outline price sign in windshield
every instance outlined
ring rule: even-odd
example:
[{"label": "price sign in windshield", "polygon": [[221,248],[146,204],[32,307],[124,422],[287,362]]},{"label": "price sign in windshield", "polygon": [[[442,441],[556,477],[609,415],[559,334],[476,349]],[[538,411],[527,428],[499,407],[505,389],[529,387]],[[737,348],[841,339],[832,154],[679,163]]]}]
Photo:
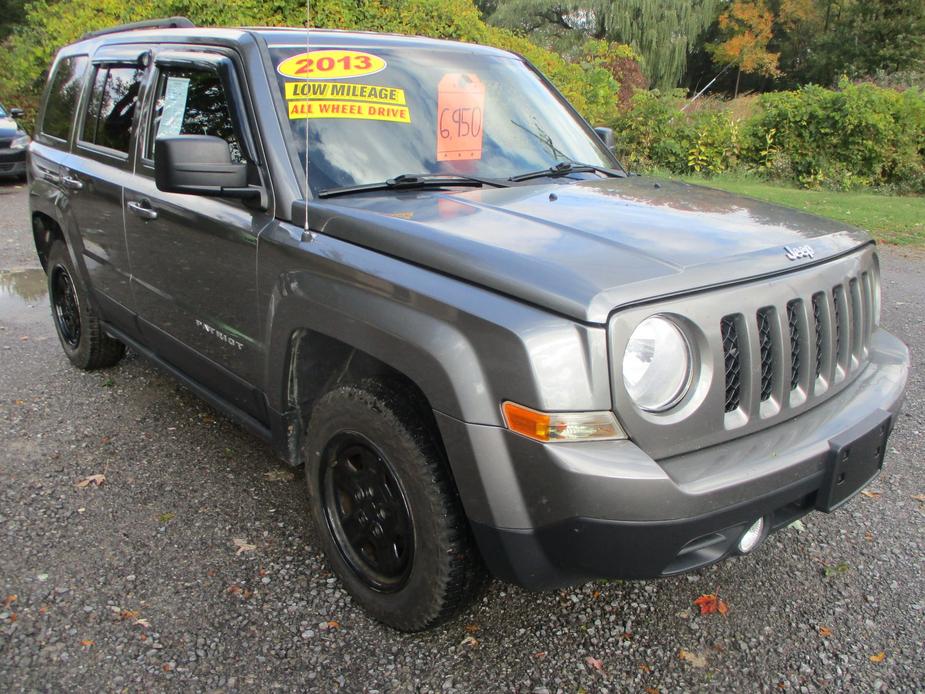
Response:
[{"label": "price sign in windshield", "polygon": [[440,161],[479,160],[482,156],[482,150],[485,96],[485,87],[476,75],[467,73],[448,73],[441,79],[438,88],[436,159]]}]

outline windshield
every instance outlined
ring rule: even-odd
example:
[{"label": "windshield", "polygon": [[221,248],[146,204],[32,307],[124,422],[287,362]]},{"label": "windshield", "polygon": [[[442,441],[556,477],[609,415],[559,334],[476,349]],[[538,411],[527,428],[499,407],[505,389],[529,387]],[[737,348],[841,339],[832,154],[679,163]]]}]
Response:
[{"label": "windshield", "polygon": [[611,168],[616,163],[592,130],[579,120],[545,85],[541,79],[518,58],[434,47],[342,49],[314,45],[308,54],[304,46],[270,45],[284,123],[288,123],[302,172],[305,166],[306,127],[309,145],[309,179],[312,192],[380,182],[404,174],[442,174],[501,179],[554,166],[562,160]]}]

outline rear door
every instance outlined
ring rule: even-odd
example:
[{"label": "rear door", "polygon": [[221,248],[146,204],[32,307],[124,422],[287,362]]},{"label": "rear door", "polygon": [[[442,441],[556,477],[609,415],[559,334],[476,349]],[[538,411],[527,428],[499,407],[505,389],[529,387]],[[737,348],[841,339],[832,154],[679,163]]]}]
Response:
[{"label": "rear door", "polygon": [[60,57],[53,68],[45,94],[39,121],[29,155],[30,205],[33,211],[49,216],[63,229],[70,241],[76,241],[71,248],[79,244],[79,239],[74,239],[72,233],[73,226],[68,218],[67,190],[62,187],[62,179],[71,156],[70,152],[74,125],[90,59],[87,54]]},{"label": "rear door", "polygon": [[258,160],[235,64],[227,54],[198,51],[164,50],[156,56],[151,92],[138,145],[136,175],[125,195],[126,231],[133,272],[133,284],[144,341],[166,360],[239,408],[261,419],[264,401],[251,385],[259,382],[258,365],[262,350],[257,306],[256,283],[257,239],[261,230],[273,221],[273,214],[258,203],[225,198],[159,192],[154,181],[154,140],[158,135],[173,136],[189,134],[219,136],[227,141],[233,160],[249,162],[252,182],[268,184],[265,169]]},{"label": "rear door", "polygon": [[74,152],[62,177],[62,184],[69,190],[70,206],[82,243],[83,258],[95,296],[106,320],[130,334],[135,333],[133,315],[134,303],[130,281],[131,270],[126,242],[123,214],[123,189],[131,182],[133,163],[131,152],[132,136],[137,127],[139,96],[146,70],[141,59],[144,54],[142,49],[103,49],[94,57],[89,86],[81,107],[81,116],[77,124]]}]

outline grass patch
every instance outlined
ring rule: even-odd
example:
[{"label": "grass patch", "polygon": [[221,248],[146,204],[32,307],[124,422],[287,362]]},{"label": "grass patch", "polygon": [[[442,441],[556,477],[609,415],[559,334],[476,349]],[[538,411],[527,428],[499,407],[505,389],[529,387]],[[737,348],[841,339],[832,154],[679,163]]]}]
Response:
[{"label": "grass patch", "polygon": [[841,192],[799,189],[752,179],[730,176],[721,176],[708,179],[701,177],[684,176],[682,180],[745,195],[851,224],[869,231],[878,241],[899,245],[925,247],[925,196],[893,196],[868,192]]}]

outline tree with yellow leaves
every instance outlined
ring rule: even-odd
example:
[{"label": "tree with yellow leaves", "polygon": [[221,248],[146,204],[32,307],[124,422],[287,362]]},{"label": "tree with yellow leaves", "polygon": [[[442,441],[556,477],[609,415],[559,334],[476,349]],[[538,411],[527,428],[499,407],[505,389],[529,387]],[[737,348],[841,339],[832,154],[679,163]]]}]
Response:
[{"label": "tree with yellow leaves", "polygon": [[741,73],[775,76],[779,73],[778,66],[779,53],[769,52],[768,46],[773,36],[774,14],[767,6],[765,0],[736,0],[719,16],[718,25],[721,39],[706,46],[715,62],[724,66],[734,66],[738,68],[735,91],[737,97]]}]

